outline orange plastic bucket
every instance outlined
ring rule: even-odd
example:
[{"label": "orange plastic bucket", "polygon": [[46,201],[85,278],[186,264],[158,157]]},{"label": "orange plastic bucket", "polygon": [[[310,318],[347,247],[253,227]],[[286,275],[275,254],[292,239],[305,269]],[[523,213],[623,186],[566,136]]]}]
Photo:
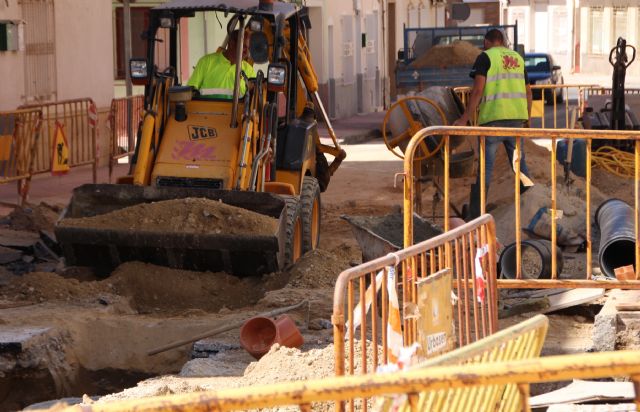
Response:
[{"label": "orange plastic bucket", "polygon": [[274,320],[266,317],[255,317],[246,321],[241,328],[240,333],[240,342],[243,348],[258,360],[270,350],[271,346],[276,343],[288,347],[300,347],[304,342],[303,338],[293,320],[287,315],[282,315]]}]

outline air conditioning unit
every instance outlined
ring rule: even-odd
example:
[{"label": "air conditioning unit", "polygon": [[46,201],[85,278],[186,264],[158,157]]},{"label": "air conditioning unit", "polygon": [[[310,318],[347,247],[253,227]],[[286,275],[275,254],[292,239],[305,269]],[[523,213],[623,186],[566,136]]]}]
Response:
[{"label": "air conditioning unit", "polygon": [[432,5],[443,5],[447,4],[447,0],[431,0]]}]

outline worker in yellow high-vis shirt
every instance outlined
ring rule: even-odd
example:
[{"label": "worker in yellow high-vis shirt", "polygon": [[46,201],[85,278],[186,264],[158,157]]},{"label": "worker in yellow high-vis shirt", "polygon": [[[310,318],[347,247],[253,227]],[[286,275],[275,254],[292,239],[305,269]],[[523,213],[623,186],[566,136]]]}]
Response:
[{"label": "worker in yellow high-vis shirt", "polygon": [[[485,51],[479,55],[470,74],[474,81],[469,102],[462,117],[453,124],[457,126],[466,126],[479,105],[478,125],[490,127],[507,127],[516,128],[523,127],[530,117],[530,113],[532,97],[523,58],[517,52],[506,47],[503,33],[497,29],[491,29],[486,34],[484,40]],[[495,160],[497,148],[501,142],[505,147],[509,161],[512,166],[516,146],[514,136],[502,137],[492,136],[485,139],[485,189],[487,194]],[[471,189],[469,210],[466,217],[467,221],[480,216],[480,166],[479,164],[476,182]],[[524,151],[521,150],[520,170],[521,174],[521,193],[532,186],[525,160]]]},{"label": "worker in yellow high-vis shirt", "polygon": [[[227,46],[224,50],[209,54],[202,57],[198,62],[187,84],[199,90],[201,95],[222,98],[232,98],[235,81],[236,61],[239,30],[235,30],[230,34]],[[256,78],[254,67],[243,59],[247,59],[250,38],[245,31],[243,43],[243,53],[242,70],[248,78]],[[242,78],[240,80],[240,96],[245,94],[247,86]]]}]

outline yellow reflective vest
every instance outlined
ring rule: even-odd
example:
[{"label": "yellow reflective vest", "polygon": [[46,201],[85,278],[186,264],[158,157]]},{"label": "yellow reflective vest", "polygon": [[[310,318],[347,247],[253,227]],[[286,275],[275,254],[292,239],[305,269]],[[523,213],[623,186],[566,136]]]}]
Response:
[{"label": "yellow reflective vest", "polygon": [[524,66],[524,60],[516,51],[503,47],[493,47],[485,51],[491,61],[480,105],[478,122],[480,125],[499,120],[528,120],[528,114]]},{"label": "yellow reflective vest", "polygon": [[[205,95],[223,98],[231,98],[233,94],[233,90],[235,82],[235,75],[236,65],[231,63],[220,51],[203,56],[198,62],[187,84],[201,91],[201,95]],[[249,78],[255,78],[256,74],[252,66],[245,61],[242,61],[242,69]],[[242,96],[246,91],[246,85],[244,80],[240,78],[240,95]]]}]

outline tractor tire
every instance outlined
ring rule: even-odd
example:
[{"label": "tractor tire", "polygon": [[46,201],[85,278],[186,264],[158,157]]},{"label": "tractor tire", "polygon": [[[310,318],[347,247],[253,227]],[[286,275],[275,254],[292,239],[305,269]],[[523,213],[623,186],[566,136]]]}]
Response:
[{"label": "tractor tire", "polygon": [[285,268],[294,264],[302,255],[302,247],[303,229],[300,200],[294,196],[282,196],[286,203],[285,238],[284,263]]},{"label": "tractor tire", "polygon": [[304,176],[300,197],[300,201],[302,222],[302,252],[305,253],[310,251],[316,249],[319,243],[320,235],[321,211],[320,186],[318,180],[311,176]]}]

